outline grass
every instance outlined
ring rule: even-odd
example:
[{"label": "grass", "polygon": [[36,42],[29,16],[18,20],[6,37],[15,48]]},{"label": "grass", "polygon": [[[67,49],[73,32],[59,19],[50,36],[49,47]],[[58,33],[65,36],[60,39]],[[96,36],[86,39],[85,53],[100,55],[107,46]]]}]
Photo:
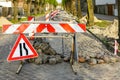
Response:
[{"label": "grass", "polygon": [[42,14],[30,15],[33,16],[42,16],[46,13],[40,13]]},{"label": "grass", "polygon": [[101,21],[103,22],[97,22],[94,24],[100,27],[104,28],[110,25],[111,23],[111,22],[104,20]]},{"label": "grass", "polygon": [[13,20],[15,19],[10,20],[11,22],[15,24],[16,23],[23,21],[27,21],[27,18],[25,16],[24,18],[18,19],[18,21]]},{"label": "grass", "polygon": [[[27,21],[27,17],[22,18],[18,19],[18,21],[13,20],[15,19],[10,20],[11,22],[15,24],[16,23],[18,23],[22,21]],[[43,13],[39,14],[33,15],[30,16],[35,16],[35,17],[39,16],[43,16],[45,14]]]},{"label": "grass", "polygon": [[2,26],[0,26],[0,33],[2,30]]}]

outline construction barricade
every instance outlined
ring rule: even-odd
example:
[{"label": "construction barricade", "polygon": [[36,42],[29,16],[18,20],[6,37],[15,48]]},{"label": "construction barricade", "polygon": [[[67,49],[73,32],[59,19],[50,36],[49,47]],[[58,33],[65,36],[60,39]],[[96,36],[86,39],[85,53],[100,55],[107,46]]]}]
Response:
[{"label": "construction barricade", "polygon": [[[20,35],[17,40],[10,53],[7,60],[10,61],[21,60],[21,64],[17,71],[17,73],[19,73],[21,69],[23,63],[22,60],[32,58],[39,56],[38,55],[28,40],[25,36],[24,34],[37,33],[73,33],[74,35],[72,39],[72,49],[71,62],[72,60],[71,64],[73,61],[73,60],[78,61],[78,55],[77,44],[77,40],[76,33],[81,32],[85,32],[86,30],[86,25],[84,24],[77,24],[65,22],[47,21],[49,22],[43,21],[25,21],[20,24],[7,25],[3,25],[2,30],[3,34],[20,34]],[[33,36],[36,37],[54,37],[52,36]],[[64,38],[63,36],[55,36],[58,37]]]}]

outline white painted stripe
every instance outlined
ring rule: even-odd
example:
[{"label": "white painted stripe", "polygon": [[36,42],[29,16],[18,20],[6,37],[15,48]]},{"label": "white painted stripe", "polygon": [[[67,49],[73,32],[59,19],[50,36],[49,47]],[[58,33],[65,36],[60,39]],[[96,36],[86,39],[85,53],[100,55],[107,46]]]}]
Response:
[{"label": "white painted stripe", "polygon": [[60,24],[49,24],[52,25],[55,30],[55,32],[66,32],[64,33],[68,32],[64,30],[65,29],[61,27]]},{"label": "white painted stripe", "polygon": [[14,24],[10,26],[4,33],[8,33],[7,34],[16,32],[17,28],[22,24]]},{"label": "white painted stripe", "polygon": [[45,18],[47,22],[48,20],[49,22],[49,13],[48,13]]},{"label": "white painted stripe", "polygon": [[33,18],[29,21],[34,21],[34,18]]},{"label": "white painted stripe", "polygon": [[40,32],[42,33],[48,33],[47,27]]},{"label": "white painted stripe", "polygon": [[68,24],[77,32],[84,32],[84,30],[77,24]]},{"label": "white painted stripe", "polygon": [[33,33],[31,32],[36,31],[36,28],[40,25],[38,24],[30,24],[29,27],[22,33]]}]

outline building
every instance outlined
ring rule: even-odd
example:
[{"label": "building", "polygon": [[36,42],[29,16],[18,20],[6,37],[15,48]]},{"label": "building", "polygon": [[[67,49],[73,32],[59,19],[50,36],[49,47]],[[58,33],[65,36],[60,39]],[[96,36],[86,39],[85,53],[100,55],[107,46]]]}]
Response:
[{"label": "building", "polygon": [[101,14],[110,15],[118,16],[117,2],[117,0],[94,0],[94,6],[95,4],[94,9],[95,13]]},{"label": "building", "polygon": [[[6,16],[4,17],[11,15],[13,15],[14,7],[13,9],[14,6],[12,2],[12,0],[0,0],[0,16]],[[24,0],[19,0],[18,3],[18,15],[24,15],[24,9],[23,8],[24,4]],[[7,4],[7,5],[6,6],[6,4]]]}]

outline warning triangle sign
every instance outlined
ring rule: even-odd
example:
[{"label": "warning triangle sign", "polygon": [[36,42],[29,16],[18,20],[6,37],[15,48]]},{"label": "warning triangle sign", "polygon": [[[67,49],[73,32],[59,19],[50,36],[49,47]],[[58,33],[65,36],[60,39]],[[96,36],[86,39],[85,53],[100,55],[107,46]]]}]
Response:
[{"label": "warning triangle sign", "polygon": [[37,53],[29,41],[25,36],[26,35],[20,34],[17,39],[7,59],[7,61],[9,61],[22,60],[30,58],[38,57],[38,54]]}]

